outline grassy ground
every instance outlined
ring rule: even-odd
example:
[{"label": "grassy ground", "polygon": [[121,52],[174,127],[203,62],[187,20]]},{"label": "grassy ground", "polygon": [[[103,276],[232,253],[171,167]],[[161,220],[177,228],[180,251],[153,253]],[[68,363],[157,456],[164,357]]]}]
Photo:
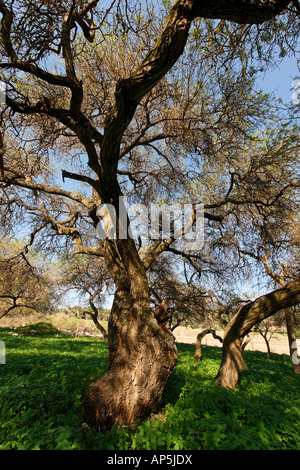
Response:
[{"label": "grassy ground", "polygon": [[179,449],[300,449],[299,425],[300,421],[300,404],[299,393],[300,377],[294,374],[289,358],[283,355],[273,355],[269,361],[265,353],[245,351],[244,356],[250,370],[242,374],[238,387],[234,390],[227,390],[213,382],[220,364],[221,354],[220,348],[210,347],[203,348],[203,357],[200,363],[193,363],[194,345],[178,345],[179,353],[178,365],[168,384],[161,413],[136,426],[134,430],[127,428],[115,429],[109,434],[103,435],[81,429],[83,414],[81,398],[91,382],[105,372],[107,344],[98,338],[77,337],[63,335],[54,328],[40,324],[30,328],[37,332],[33,334],[24,328],[17,331],[18,336],[13,336],[10,329],[0,329],[0,340],[4,341],[6,348],[6,364],[0,364],[0,449],[79,449],[138,449],[166,450]]},{"label": "grassy ground", "polygon": [[[0,327],[13,328],[29,325],[29,326],[36,323],[46,323],[50,324],[61,331],[78,336],[90,335],[95,336],[100,334],[92,320],[88,317],[85,319],[80,318],[73,315],[67,315],[63,312],[56,312],[52,314],[40,314],[34,313],[23,316],[9,316],[2,318]],[[108,321],[99,321],[106,330]]]}]

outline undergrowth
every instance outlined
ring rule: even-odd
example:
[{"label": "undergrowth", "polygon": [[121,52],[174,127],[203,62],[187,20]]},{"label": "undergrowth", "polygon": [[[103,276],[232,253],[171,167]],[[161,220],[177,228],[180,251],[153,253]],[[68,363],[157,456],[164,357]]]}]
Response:
[{"label": "undergrowth", "polygon": [[249,370],[243,373],[237,388],[233,390],[225,389],[214,382],[221,360],[221,349],[214,347],[203,347],[203,357],[199,363],[193,363],[194,346],[178,344],[179,358],[177,366],[167,385],[161,412],[142,423],[137,423],[134,428],[115,426],[111,433],[101,434],[82,428],[83,414],[81,399],[91,382],[105,372],[107,347],[105,342],[97,338],[76,338],[59,334],[53,329],[42,326],[42,332],[28,337],[28,330],[19,331],[19,336],[13,336],[10,329],[0,329],[0,340],[4,341],[6,348],[6,364],[0,364],[0,449],[35,450],[84,450],[95,449],[136,450],[251,449],[300,449],[299,424],[300,420],[299,375],[294,374],[289,357],[282,355],[272,355],[271,360],[262,352],[245,351],[244,356]]}]

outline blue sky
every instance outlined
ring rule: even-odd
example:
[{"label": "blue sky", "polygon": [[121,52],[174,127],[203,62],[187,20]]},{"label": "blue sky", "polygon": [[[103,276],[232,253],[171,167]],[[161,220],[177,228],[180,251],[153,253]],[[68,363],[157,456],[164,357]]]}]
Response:
[{"label": "blue sky", "polygon": [[274,93],[275,97],[282,98],[285,104],[290,104],[293,92],[292,88],[292,84],[295,78],[300,76],[300,73],[297,65],[297,61],[295,57],[285,57],[278,65],[277,67],[262,74],[260,79],[258,82],[259,87],[264,91],[270,93]]}]

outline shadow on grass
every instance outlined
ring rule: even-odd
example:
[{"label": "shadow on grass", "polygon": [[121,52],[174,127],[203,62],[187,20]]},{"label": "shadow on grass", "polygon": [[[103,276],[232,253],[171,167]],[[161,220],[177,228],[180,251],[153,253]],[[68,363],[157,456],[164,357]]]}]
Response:
[{"label": "shadow on grass", "polygon": [[78,394],[94,380],[105,372],[107,364],[107,344],[99,339],[80,339],[62,336],[54,337],[50,335],[41,337],[19,336],[15,337],[1,332],[0,339],[4,340],[6,347],[6,364],[0,367],[1,388],[5,385],[17,392],[18,388],[32,392],[35,388],[47,386],[51,388],[79,389]]},{"label": "shadow on grass", "polygon": [[48,336],[43,338],[20,336],[14,337],[0,330],[0,337],[7,345],[7,364],[0,367],[0,387],[2,435],[3,440],[16,442],[16,448],[33,448],[36,444],[43,448],[77,448],[83,449],[100,446],[113,446],[121,449],[124,441],[130,450],[134,444],[136,449],[154,449],[171,450],[178,446],[182,449],[263,449],[300,448],[299,436],[296,430],[299,423],[299,376],[295,377],[290,365],[285,363],[285,357],[276,357],[269,361],[264,353],[245,352],[245,360],[250,370],[242,374],[238,387],[233,390],[226,389],[213,382],[221,361],[221,349],[216,347],[204,347],[201,362],[193,363],[195,345],[178,344],[179,356],[177,365],[169,381],[164,395],[163,404],[166,408],[164,421],[158,420],[149,427],[149,420],[143,423],[132,436],[125,430],[109,436],[90,433],[86,438],[80,431],[83,410],[81,404],[81,398],[91,383],[106,371],[107,344],[99,339]]},{"label": "shadow on grass", "polygon": [[219,348],[206,347],[200,363],[192,363],[194,349],[189,345],[179,346],[182,351],[178,365],[169,382],[164,399],[164,404],[170,403],[174,406],[169,413],[166,425],[168,436],[167,449],[178,448],[191,449],[221,450],[300,449],[299,433],[297,431],[300,422],[299,397],[300,377],[294,374],[292,366],[288,361],[288,357],[277,355],[268,359],[265,353],[249,352],[244,356],[250,370],[242,372],[237,389],[232,390],[222,387],[213,381],[221,361]]}]

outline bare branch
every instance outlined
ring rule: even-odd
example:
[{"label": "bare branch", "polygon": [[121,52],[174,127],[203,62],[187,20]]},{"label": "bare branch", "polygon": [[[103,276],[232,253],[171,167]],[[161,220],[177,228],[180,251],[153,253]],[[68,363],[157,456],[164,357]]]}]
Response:
[{"label": "bare branch", "polygon": [[[36,183],[31,181],[30,177],[24,175],[20,175],[15,172],[8,167],[4,167],[6,173],[4,178],[0,178],[0,183],[2,183],[6,186],[14,185],[22,188],[36,191],[40,191],[44,193],[56,195],[64,197],[72,200],[81,204],[89,209],[91,205],[91,201],[80,194],[58,188],[54,186],[50,186],[46,184]],[[8,176],[8,173],[13,173],[15,176]]]}]

